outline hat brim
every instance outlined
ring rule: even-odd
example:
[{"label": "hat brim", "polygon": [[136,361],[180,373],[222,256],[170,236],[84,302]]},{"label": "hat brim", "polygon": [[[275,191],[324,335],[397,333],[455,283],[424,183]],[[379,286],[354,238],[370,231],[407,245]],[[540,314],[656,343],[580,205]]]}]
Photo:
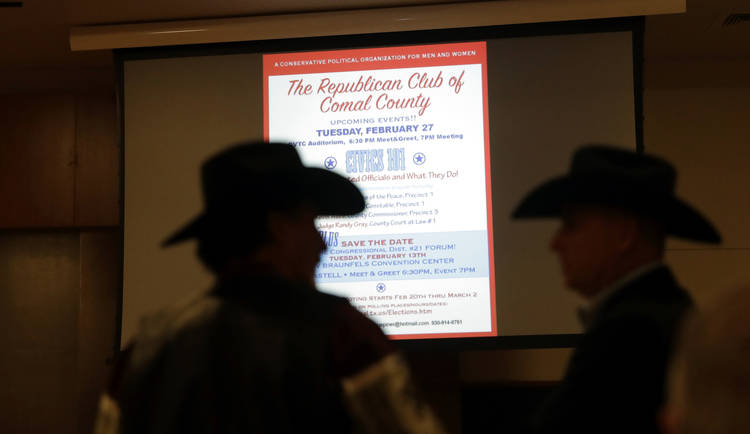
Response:
[{"label": "hat brim", "polygon": [[204,232],[206,218],[205,214],[200,214],[167,238],[162,243],[162,247],[167,247],[195,237]]},{"label": "hat brim", "polygon": [[512,214],[513,219],[544,218],[561,217],[563,206],[567,200],[568,192],[570,191],[569,180],[567,177],[557,177],[549,180],[540,185],[525,195]]},{"label": "hat brim", "polygon": [[[363,195],[355,185],[345,177],[326,169],[310,167],[305,167],[289,175],[295,177],[296,184],[302,189],[302,198],[314,206],[319,216],[344,216],[355,215],[363,211],[366,205]],[[162,246],[167,247],[186,240],[204,235],[210,231],[210,226],[208,222],[208,215],[205,211],[195,217],[180,229],[163,241]]]},{"label": "hat brim", "polygon": [[550,179],[529,192],[521,201],[512,214],[513,219],[546,218],[561,217],[564,205],[574,203],[619,206],[645,211],[663,222],[666,234],[694,241],[716,244],[721,243],[721,236],[713,225],[697,210],[685,202],[673,196],[647,198],[643,194],[643,201],[630,192],[626,193],[607,191],[607,187],[597,186],[584,187],[567,176],[563,176]]}]

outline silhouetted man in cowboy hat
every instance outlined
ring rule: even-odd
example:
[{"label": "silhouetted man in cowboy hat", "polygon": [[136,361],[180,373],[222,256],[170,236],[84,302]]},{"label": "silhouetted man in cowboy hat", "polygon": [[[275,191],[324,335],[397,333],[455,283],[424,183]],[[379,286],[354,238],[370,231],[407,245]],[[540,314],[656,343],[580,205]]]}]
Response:
[{"label": "silhouetted man in cowboy hat", "polygon": [[[325,246],[313,220],[320,215],[353,215],[365,209],[364,197],[352,182],[332,171],[304,166],[292,145],[272,143],[245,143],[211,157],[201,168],[205,211],[164,242],[169,245],[193,238],[197,239],[199,257],[217,277],[213,290],[187,303],[169,309],[146,322],[135,339],[120,383],[113,388],[114,399],[103,403],[122,434],[178,433],[409,432],[441,432],[440,426],[412,388],[408,371],[378,326],[352,307],[345,299],[318,292],[314,286],[314,271]],[[100,418],[99,428],[107,426],[107,415]]]},{"label": "silhouetted man in cowboy hat", "polygon": [[711,224],[695,210],[674,195],[676,172],[668,162],[658,158],[607,146],[586,146],[574,153],[569,173],[549,180],[531,191],[520,203],[512,215],[518,219],[549,217],[560,218],[563,222],[551,241],[551,248],[558,256],[566,285],[588,300],[589,306],[581,315],[586,330],[572,357],[561,385],[540,413],[536,426],[537,432],[618,433],[658,433],[657,412],[662,402],[665,371],[675,332],[683,315],[692,304],[690,296],[678,285],[668,267],[663,263],[665,239],[669,235],[702,242],[719,243],[720,236]]}]

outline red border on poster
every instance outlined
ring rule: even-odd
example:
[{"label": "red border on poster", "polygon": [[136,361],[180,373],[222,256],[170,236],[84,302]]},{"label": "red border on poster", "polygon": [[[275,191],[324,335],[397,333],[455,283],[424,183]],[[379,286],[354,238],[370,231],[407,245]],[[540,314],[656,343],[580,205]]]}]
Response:
[{"label": "red border on poster", "polygon": [[269,76],[357,71],[364,71],[424,67],[480,64],[482,69],[483,127],[484,134],[487,231],[488,236],[491,321],[491,332],[434,333],[422,334],[393,334],[388,337],[393,340],[410,339],[430,339],[498,336],[494,268],[494,249],[492,223],[492,200],[491,187],[487,74],[486,45],[485,41],[460,43],[420,45],[324,51],[263,54],[263,73],[264,139],[269,140],[269,107],[268,80]]}]

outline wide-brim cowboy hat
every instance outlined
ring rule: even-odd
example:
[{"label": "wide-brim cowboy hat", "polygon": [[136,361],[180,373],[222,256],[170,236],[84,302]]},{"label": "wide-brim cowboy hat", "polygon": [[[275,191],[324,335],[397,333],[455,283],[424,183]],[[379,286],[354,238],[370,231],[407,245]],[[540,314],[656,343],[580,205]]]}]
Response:
[{"label": "wide-brim cowboy hat", "polygon": [[566,204],[592,204],[624,208],[660,221],[663,225],[666,234],[695,241],[710,243],[721,243],[721,237],[712,223],[693,207],[675,195],[676,171],[671,164],[660,158],[605,145],[587,145],[574,152],[569,173],[548,180],[535,188],[523,198],[512,214],[513,218],[519,219],[549,217],[560,217]]},{"label": "wide-brim cowboy hat", "polygon": [[189,239],[209,235],[215,231],[234,231],[253,230],[250,222],[260,214],[269,210],[283,210],[305,203],[313,206],[319,216],[343,216],[359,214],[365,207],[365,200],[358,188],[346,178],[327,169],[304,166],[294,146],[283,143],[247,142],[232,147],[213,156],[202,165],[201,176],[205,210],[162,243],[167,246]]}]

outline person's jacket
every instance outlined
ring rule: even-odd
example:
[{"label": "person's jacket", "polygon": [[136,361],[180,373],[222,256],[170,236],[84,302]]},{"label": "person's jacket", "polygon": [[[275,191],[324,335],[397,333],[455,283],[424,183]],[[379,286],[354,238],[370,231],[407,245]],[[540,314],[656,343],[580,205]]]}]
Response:
[{"label": "person's jacket", "polygon": [[552,432],[654,434],[659,432],[657,416],[664,399],[665,376],[676,333],[684,314],[693,305],[690,296],[678,285],[669,269],[663,265],[633,280],[617,291],[600,306],[573,354],[562,382],[537,416],[534,431],[540,433]]}]

